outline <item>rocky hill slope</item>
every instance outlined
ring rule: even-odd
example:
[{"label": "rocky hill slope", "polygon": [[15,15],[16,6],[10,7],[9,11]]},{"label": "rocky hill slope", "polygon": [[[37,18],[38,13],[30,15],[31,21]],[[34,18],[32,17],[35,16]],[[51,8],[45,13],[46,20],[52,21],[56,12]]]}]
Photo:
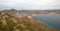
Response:
[{"label": "rocky hill slope", "polygon": [[59,31],[55,29],[51,29],[40,23],[35,20],[30,18],[31,17],[25,16],[27,17],[20,17],[18,18],[11,15],[7,13],[0,12],[0,31]]}]

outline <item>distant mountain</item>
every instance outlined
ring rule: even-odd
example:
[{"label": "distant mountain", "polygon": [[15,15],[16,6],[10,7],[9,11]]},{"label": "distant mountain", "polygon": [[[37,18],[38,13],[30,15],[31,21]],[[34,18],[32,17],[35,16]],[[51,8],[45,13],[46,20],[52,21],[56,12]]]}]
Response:
[{"label": "distant mountain", "polygon": [[11,9],[9,10],[1,10],[1,12],[10,13],[8,14],[13,14],[17,13],[17,12],[21,14],[21,13],[25,13],[34,14],[32,13],[38,14],[42,14],[47,13],[45,14],[53,13],[60,14],[60,9],[56,9],[52,10],[53,9],[49,10],[19,10]]},{"label": "distant mountain", "polygon": [[31,16],[19,17],[19,18],[11,15],[11,14],[3,12],[0,12],[0,31],[57,31],[59,30],[49,28],[47,27],[43,24],[42,24],[39,22],[31,18],[29,17]]}]

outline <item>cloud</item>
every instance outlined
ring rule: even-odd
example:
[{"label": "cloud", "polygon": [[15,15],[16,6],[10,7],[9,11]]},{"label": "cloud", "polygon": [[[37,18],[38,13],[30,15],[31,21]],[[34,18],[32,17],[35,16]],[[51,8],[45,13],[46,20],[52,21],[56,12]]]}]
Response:
[{"label": "cloud", "polygon": [[0,7],[1,5],[0,9],[1,7],[4,8],[9,8],[7,7],[11,8],[22,9],[59,9],[60,7],[60,0],[0,0]]}]

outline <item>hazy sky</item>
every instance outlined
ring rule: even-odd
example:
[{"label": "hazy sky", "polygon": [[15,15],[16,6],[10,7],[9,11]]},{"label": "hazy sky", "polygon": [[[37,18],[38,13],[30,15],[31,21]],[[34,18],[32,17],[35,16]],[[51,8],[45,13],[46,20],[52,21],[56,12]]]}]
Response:
[{"label": "hazy sky", "polygon": [[60,9],[60,0],[0,0],[0,9],[9,9],[13,8],[18,9]]}]

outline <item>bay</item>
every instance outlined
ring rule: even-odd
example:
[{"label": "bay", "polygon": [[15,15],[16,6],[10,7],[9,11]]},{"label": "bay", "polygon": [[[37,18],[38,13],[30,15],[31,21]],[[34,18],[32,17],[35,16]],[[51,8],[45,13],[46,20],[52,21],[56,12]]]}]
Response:
[{"label": "bay", "polygon": [[53,28],[60,29],[60,14],[37,14],[36,16],[32,16],[33,19],[35,19],[45,25],[50,28]]}]

